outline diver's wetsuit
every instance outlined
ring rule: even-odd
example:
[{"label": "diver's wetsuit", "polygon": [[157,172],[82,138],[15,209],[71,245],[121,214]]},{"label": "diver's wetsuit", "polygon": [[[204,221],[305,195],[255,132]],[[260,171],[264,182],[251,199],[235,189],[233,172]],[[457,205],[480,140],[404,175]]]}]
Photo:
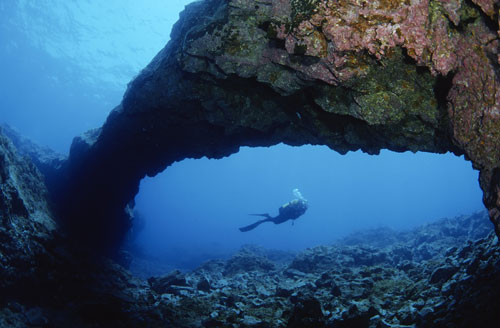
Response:
[{"label": "diver's wetsuit", "polygon": [[304,214],[308,208],[307,201],[300,199],[295,199],[280,207],[278,216],[272,217],[268,214],[253,214],[251,215],[262,216],[267,219],[260,220],[250,225],[238,229],[241,231],[246,232],[252,230],[262,223],[267,222],[272,222],[275,224],[280,224],[285,222],[289,220],[294,220]]}]

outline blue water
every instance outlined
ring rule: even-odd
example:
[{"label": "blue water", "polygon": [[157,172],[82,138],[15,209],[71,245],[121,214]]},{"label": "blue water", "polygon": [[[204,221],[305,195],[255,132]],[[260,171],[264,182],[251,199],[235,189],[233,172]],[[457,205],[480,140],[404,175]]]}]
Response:
[{"label": "blue water", "polygon": [[[324,147],[307,146],[298,148],[280,145],[270,148],[244,148],[238,153],[222,160],[187,160],[173,165],[156,177],[143,179],[135,208],[146,219],[146,227],[137,241],[146,254],[175,253],[174,258],[203,253],[207,256],[226,253],[246,243],[254,243],[269,247],[294,250],[332,242],[335,238],[366,227],[386,226],[404,229],[437,219],[472,212],[482,208],[480,191],[477,181],[478,175],[464,159],[449,154],[443,155],[382,152],[378,157],[356,152],[342,156]],[[67,153],[73,137],[87,130],[101,125],[112,108],[119,103],[127,84],[167,42],[172,24],[177,20],[179,11],[190,1],[156,0],[117,0],[95,1],[40,0],[34,1],[8,0],[0,2],[0,93],[0,120],[16,127],[25,135],[62,153]],[[292,199],[293,188],[299,188],[311,207],[293,226],[290,222],[279,225],[267,223],[250,232],[240,233],[237,228],[254,222],[249,213],[277,214],[279,206]]]},{"label": "blue water", "polygon": [[[148,223],[141,237],[141,243],[150,249],[159,251],[174,247],[180,250],[214,248],[218,250],[237,247],[246,243],[256,243],[266,247],[296,250],[318,245],[331,243],[334,239],[360,229],[386,226],[396,229],[404,229],[444,217],[449,217],[472,212],[481,208],[481,195],[477,181],[477,172],[473,171],[469,162],[450,154],[442,155],[423,153],[397,153],[384,151],[378,156],[372,156],[358,152],[352,152],[342,156],[325,147],[313,146],[294,147],[279,145],[271,148],[242,148],[239,153],[220,160],[187,160],[175,164],[156,177],[143,179],[140,192],[136,199],[136,208],[147,218]],[[288,221],[278,226],[268,222],[249,232],[241,233],[237,228],[254,222],[257,218],[247,215],[251,213],[267,213],[277,215],[279,206],[293,199],[292,190],[297,187],[309,203],[309,210],[293,224]]]},{"label": "blue water", "polygon": [[6,121],[15,126],[28,136],[63,153],[67,153],[73,137],[102,124],[110,110],[119,103],[128,83],[153,57],[168,41],[171,27],[177,21],[179,13],[190,0],[108,0],[102,1],[80,0],[0,0],[0,93],[0,121]]}]

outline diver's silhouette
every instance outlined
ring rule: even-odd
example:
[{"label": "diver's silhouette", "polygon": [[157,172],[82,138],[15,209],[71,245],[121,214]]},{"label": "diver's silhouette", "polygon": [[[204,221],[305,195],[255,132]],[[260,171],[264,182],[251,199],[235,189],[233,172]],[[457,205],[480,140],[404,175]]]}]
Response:
[{"label": "diver's silhouette", "polygon": [[271,217],[268,213],[262,214],[251,214],[249,215],[260,216],[265,217],[265,218],[245,227],[239,228],[240,231],[245,232],[255,229],[256,227],[265,222],[272,222],[275,224],[280,224],[285,222],[289,220],[295,220],[306,212],[308,205],[307,200],[304,199],[298,190],[299,189],[294,189],[294,194],[297,198],[283,205],[279,209],[279,214],[275,217]]}]

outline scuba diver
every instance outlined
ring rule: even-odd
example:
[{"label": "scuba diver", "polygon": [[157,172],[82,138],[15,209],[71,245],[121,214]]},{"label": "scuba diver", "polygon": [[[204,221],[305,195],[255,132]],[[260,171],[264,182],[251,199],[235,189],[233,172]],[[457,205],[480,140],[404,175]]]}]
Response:
[{"label": "scuba diver", "polygon": [[245,227],[239,228],[240,231],[245,232],[255,229],[256,227],[265,222],[272,222],[275,224],[280,224],[285,222],[289,220],[294,220],[296,219],[305,213],[308,207],[308,201],[304,199],[302,195],[298,189],[294,189],[293,193],[296,198],[280,207],[278,216],[272,218],[268,213],[262,214],[249,214],[255,216],[261,216],[265,218]]}]

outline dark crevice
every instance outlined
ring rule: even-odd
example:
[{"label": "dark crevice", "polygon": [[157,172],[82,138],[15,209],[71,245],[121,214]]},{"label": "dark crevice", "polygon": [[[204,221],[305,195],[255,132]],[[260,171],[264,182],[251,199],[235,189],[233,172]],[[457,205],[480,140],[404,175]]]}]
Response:
[{"label": "dark crevice", "polygon": [[403,61],[405,64],[412,65],[416,67],[416,72],[419,74],[425,74],[430,72],[430,71],[426,66],[422,66],[417,63],[408,53],[408,51],[406,48],[402,47]]},{"label": "dark crevice", "polygon": [[498,11],[499,7],[498,3],[494,5],[495,10],[495,14],[493,18],[489,17],[487,14],[482,11],[481,7],[477,5],[473,2],[470,0],[465,0],[465,4],[477,10],[485,23],[486,26],[492,31],[496,33],[499,29],[498,16]]},{"label": "dark crevice", "polygon": [[449,72],[446,76],[438,75],[434,84],[433,89],[434,95],[436,100],[439,113],[439,128],[436,129],[435,140],[436,145],[453,153],[458,156],[462,155],[463,151],[454,144],[451,138],[452,133],[451,130],[451,125],[448,114],[448,107],[449,103],[448,99],[448,95],[453,85],[453,79],[455,75],[455,72]]},{"label": "dark crevice", "polygon": [[[459,17],[459,22],[456,26],[451,20],[447,13],[444,14],[447,16],[449,25],[448,24],[449,29],[461,33],[465,32],[468,26],[476,21],[479,17],[480,8],[474,5],[471,1],[467,0],[458,11]],[[471,9],[475,10],[478,14],[469,16],[464,13]]]},{"label": "dark crevice", "polygon": [[[495,77],[498,83],[500,83],[500,64],[498,60],[498,55],[495,53],[487,53],[487,56],[493,68],[494,74],[495,72]],[[498,49],[498,53],[500,53],[500,49]]]},{"label": "dark crevice", "polygon": [[294,63],[305,66],[309,66],[315,64],[317,64],[320,60],[320,58],[312,56],[301,54],[297,54],[295,55],[290,55],[290,59],[292,63]]},{"label": "dark crevice", "polygon": [[430,70],[425,66],[421,66],[417,65],[416,68],[416,72],[419,74],[424,74],[429,73]]},{"label": "dark crevice", "polygon": [[268,32],[270,27],[271,27],[271,21],[267,21],[260,23],[258,26],[258,28],[262,30],[267,33]]},{"label": "dark crevice", "polygon": [[279,39],[271,39],[269,42],[269,44],[270,48],[281,49],[286,50],[286,47],[285,40]]},{"label": "dark crevice", "polygon": [[463,33],[469,25],[475,22],[477,18],[478,17],[470,17],[470,18],[462,20],[459,22],[458,26],[455,26],[450,20],[449,25],[449,27],[454,30],[455,30],[460,33]]},{"label": "dark crevice", "polygon": [[412,65],[417,65],[417,63],[413,58],[409,56],[408,51],[406,48],[402,47],[403,61],[405,64]]},{"label": "dark crevice", "polygon": [[433,90],[438,104],[438,107],[446,109],[447,107],[448,101],[447,97],[450,90],[453,84],[453,80],[455,73],[451,72],[445,76],[439,75],[436,80]]},{"label": "dark crevice", "polygon": [[260,98],[281,98],[282,96],[271,88],[271,87],[265,84],[258,82],[256,77],[252,78],[244,78],[237,76],[239,75],[231,74],[230,79],[224,80],[220,80],[218,84],[224,88],[224,90],[232,91],[235,93],[241,93],[252,98],[253,95],[260,95],[259,99]]}]

